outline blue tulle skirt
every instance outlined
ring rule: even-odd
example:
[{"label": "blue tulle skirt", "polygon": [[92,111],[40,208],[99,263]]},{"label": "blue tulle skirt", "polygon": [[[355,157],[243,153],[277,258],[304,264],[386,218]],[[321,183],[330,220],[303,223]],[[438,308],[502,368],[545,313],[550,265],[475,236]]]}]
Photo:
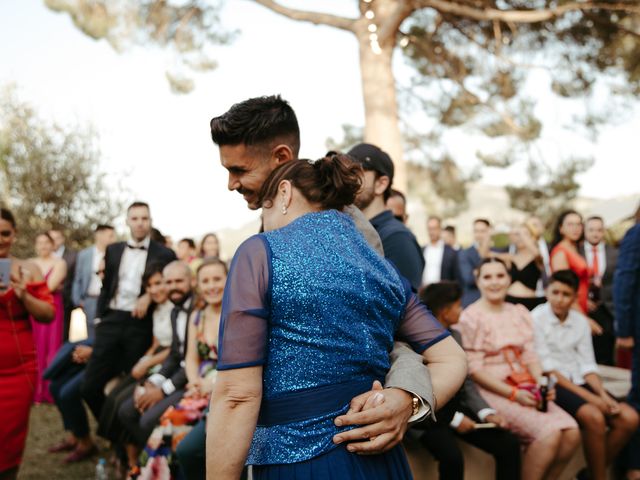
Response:
[{"label": "blue tulle skirt", "polygon": [[389,451],[379,455],[358,455],[347,451],[345,445],[340,445],[327,453],[303,462],[288,464],[253,466],[253,480],[409,480],[413,478],[402,446],[398,445]]}]

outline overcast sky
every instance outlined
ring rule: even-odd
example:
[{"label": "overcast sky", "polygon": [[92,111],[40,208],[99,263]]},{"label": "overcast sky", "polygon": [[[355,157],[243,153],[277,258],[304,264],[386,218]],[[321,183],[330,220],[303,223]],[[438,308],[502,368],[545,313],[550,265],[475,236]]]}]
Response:
[{"label": "overcast sky", "polygon": [[[222,19],[229,28],[242,30],[233,44],[218,51],[219,69],[197,77],[196,90],[188,96],[171,94],[164,73],[172,59],[156,49],[137,49],[118,55],[103,41],[95,42],[74,28],[68,16],[49,11],[40,0],[5,0],[0,3],[0,84],[16,82],[23,100],[32,102],[45,116],[67,123],[91,122],[100,135],[103,158],[101,169],[116,178],[122,178],[134,197],[150,202],[155,225],[175,238],[241,225],[256,217],[256,212],[249,212],[240,196],[226,190],[226,176],[209,136],[208,125],[210,118],[226,111],[233,103],[254,96],[278,93],[291,102],[298,115],[302,133],[302,156],[315,158],[324,154],[326,137],[340,137],[342,123],[364,124],[356,41],[350,34],[332,29],[289,21],[245,0],[228,0]],[[592,152],[596,159],[595,167],[580,178],[584,195],[604,198],[638,192],[637,174],[624,174],[638,170],[637,139],[640,128],[640,114],[632,114],[602,132],[596,144],[590,144],[559,128],[549,130],[542,150],[550,156]],[[447,137],[444,147],[464,164],[471,165],[481,141],[456,131]],[[483,181],[494,184],[523,183],[525,176],[517,169],[508,172],[486,171]],[[540,98],[539,110],[560,125],[569,114],[551,99]],[[332,10],[353,8],[351,4],[340,0],[300,0],[288,3]],[[530,88],[541,88],[548,79],[539,72],[531,75]]]}]

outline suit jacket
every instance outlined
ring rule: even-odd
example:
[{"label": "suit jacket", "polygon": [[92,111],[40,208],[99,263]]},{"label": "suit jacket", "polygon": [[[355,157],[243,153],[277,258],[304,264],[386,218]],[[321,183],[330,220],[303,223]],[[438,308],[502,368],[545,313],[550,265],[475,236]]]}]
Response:
[{"label": "suit jacket", "polygon": [[458,252],[458,267],[460,284],[463,290],[462,301],[462,306],[466,307],[480,298],[480,293],[477,287],[474,272],[475,268],[481,263],[482,259],[475,245],[468,248]]},{"label": "suit jacket", "polygon": [[66,247],[65,248],[62,257],[67,266],[67,273],[63,285],[63,289],[62,291],[65,308],[65,310],[70,310],[73,305],[72,298],[72,286],[75,273],[77,256],[77,252]]},{"label": "suit jacket", "polygon": [[615,329],[617,337],[635,337],[635,342],[640,342],[640,222],[626,232],[620,247],[619,256],[614,276],[613,293],[615,308]]},{"label": "suit jacket", "polygon": [[[602,275],[602,285],[600,291],[600,300],[607,310],[613,315],[614,311],[613,296],[613,281],[618,259],[618,250],[611,245],[605,244],[605,253],[606,267],[604,272]],[[586,260],[585,247],[585,243],[579,245],[578,251]]]},{"label": "suit jacket", "polygon": [[95,247],[91,246],[80,251],[77,256],[76,267],[72,285],[72,300],[74,305],[77,306],[85,299],[87,291],[89,287],[91,279],[94,273],[93,270],[93,260],[95,251]]},{"label": "suit jacket", "polygon": [[184,302],[184,307],[187,311],[187,320],[185,324],[183,338],[181,339],[178,331],[177,324],[178,311],[174,309],[171,314],[172,334],[172,341],[169,354],[163,363],[161,368],[158,374],[166,378],[171,380],[176,390],[179,390],[185,387],[187,383],[186,371],[184,367],[184,361],[186,353],[188,334],[191,312],[193,308],[193,298],[191,297]]},{"label": "suit jacket", "polygon": [[[124,251],[127,246],[127,242],[118,242],[107,247],[105,254],[105,269],[102,287],[97,305],[97,316],[101,317],[107,313],[109,309],[109,304],[116,294],[119,280],[119,272],[120,264]],[[149,248],[146,261],[146,267],[155,262],[165,265],[176,259],[175,253],[171,250],[157,242],[151,240],[149,244]],[[140,295],[144,294],[144,286],[142,286]]]},{"label": "suit jacket", "polygon": [[[458,252],[448,245],[445,244],[444,247],[441,265],[440,280],[443,281],[458,281],[459,277],[458,264]],[[429,246],[425,245],[422,249],[423,255],[425,262],[425,269],[427,268],[426,261],[427,262],[425,249]]]}]

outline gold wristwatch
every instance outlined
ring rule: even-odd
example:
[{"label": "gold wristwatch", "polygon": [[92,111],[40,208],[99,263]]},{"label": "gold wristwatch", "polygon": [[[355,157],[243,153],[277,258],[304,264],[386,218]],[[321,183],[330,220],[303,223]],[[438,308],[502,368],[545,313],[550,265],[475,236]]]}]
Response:
[{"label": "gold wristwatch", "polygon": [[412,399],[412,404],[411,402],[412,410],[412,417],[418,414],[418,413],[420,409],[421,402],[419,397],[415,394],[411,393]]}]

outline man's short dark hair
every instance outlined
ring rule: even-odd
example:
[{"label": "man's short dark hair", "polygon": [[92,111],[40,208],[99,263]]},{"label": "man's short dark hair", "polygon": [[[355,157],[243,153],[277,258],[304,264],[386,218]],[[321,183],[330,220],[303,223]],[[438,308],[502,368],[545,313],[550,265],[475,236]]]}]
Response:
[{"label": "man's short dark hair", "polygon": [[462,298],[462,289],[456,282],[446,281],[436,283],[432,283],[421,290],[419,296],[421,301],[437,316],[443,309],[450,306]]},{"label": "man's short dark hair", "polygon": [[579,287],[579,279],[576,273],[568,269],[560,270],[553,273],[549,278],[549,285],[554,282],[558,282],[563,284],[571,288],[575,292],[577,292]]},{"label": "man's short dark hair", "polygon": [[96,226],[95,231],[96,233],[99,232],[107,230],[114,230],[114,228],[112,225],[104,224],[100,224]]},{"label": "man's short dark hair", "polygon": [[456,234],[456,230],[454,226],[452,225],[448,225],[444,227],[444,230],[449,232],[454,235]]},{"label": "man's short dark hair", "polygon": [[300,146],[300,133],[297,118],[290,104],[277,95],[252,98],[233,105],[226,113],[212,119],[210,123],[212,141],[219,146],[232,145],[242,145],[272,148],[276,142],[286,143],[291,149],[293,154],[297,158]]},{"label": "man's short dark hair", "polygon": [[390,192],[390,194],[389,198],[396,197],[400,197],[405,204],[406,204],[406,196],[400,191],[392,188]]},{"label": "man's short dark hair", "polygon": [[483,223],[484,224],[488,227],[491,227],[491,224],[489,220],[485,218],[476,218],[473,222],[473,224],[479,223]]},{"label": "man's short dark hair", "polygon": [[187,243],[190,248],[195,249],[196,249],[196,245],[195,241],[191,238],[183,238],[177,243]]},{"label": "man's short dark hair", "polygon": [[134,201],[132,204],[131,203],[127,209],[127,211],[128,213],[131,209],[136,208],[143,207],[150,211],[150,208],[148,203],[140,201]]}]

